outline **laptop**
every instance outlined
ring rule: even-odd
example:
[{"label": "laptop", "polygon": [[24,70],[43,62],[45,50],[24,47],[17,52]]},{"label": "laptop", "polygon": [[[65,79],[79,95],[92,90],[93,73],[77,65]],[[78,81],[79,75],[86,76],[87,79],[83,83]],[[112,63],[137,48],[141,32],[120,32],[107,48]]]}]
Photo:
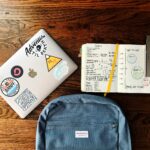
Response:
[{"label": "laptop", "polygon": [[37,33],[24,45],[6,62],[0,67],[0,94],[18,115],[22,118],[24,118],[36,107],[53,91],[67,78],[77,69],[77,66],[72,60],[61,48],[48,34],[44,29],[42,29]]}]

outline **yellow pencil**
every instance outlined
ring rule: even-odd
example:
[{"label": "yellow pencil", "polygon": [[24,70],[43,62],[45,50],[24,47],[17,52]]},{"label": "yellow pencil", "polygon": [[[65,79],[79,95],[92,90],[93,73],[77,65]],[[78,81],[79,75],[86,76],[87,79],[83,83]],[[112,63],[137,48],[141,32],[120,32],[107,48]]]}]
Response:
[{"label": "yellow pencil", "polygon": [[104,94],[104,96],[106,96],[108,92],[109,93],[110,92],[113,78],[115,70],[115,68],[117,60],[118,54],[119,44],[116,44],[115,48],[114,55],[112,63],[112,66],[110,74],[108,83],[106,91]]}]

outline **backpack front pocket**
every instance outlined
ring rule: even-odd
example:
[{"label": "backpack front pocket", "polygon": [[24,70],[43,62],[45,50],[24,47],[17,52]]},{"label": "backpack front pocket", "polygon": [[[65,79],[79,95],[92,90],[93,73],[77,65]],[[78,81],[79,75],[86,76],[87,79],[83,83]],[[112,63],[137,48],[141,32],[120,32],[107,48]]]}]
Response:
[{"label": "backpack front pocket", "polygon": [[45,138],[46,140],[46,150],[117,150],[118,144],[118,128],[116,123],[59,123],[59,125],[56,123],[52,124],[48,124],[46,128]]}]

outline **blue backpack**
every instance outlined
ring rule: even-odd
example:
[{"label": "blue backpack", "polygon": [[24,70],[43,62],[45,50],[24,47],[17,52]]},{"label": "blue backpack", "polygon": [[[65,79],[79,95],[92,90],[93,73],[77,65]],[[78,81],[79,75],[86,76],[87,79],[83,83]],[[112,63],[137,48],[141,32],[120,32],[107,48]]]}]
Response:
[{"label": "blue backpack", "polygon": [[82,94],[74,95],[62,96],[54,100],[47,105],[42,112],[39,118],[37,127],[36,140],[36,150],[131,150],[131,142],[129,128],[126,119],[118,105],[114,103],[114,102],[107,98],[92,95]]}]

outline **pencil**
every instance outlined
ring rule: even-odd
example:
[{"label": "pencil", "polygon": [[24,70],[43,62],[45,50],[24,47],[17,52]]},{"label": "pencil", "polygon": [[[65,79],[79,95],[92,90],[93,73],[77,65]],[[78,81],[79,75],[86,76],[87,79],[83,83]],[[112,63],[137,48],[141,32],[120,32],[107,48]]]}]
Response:
[{"label": "pencil", "polygon": [[112,63],[112,67],[110,73],[107,87],[106,92],[104,93],[104,97],[105,96],[110,92],[112,83],[115,70],[115,68],[117,60],[118,54],[119,44],[116,44],[115,48],[114,55]]}]

